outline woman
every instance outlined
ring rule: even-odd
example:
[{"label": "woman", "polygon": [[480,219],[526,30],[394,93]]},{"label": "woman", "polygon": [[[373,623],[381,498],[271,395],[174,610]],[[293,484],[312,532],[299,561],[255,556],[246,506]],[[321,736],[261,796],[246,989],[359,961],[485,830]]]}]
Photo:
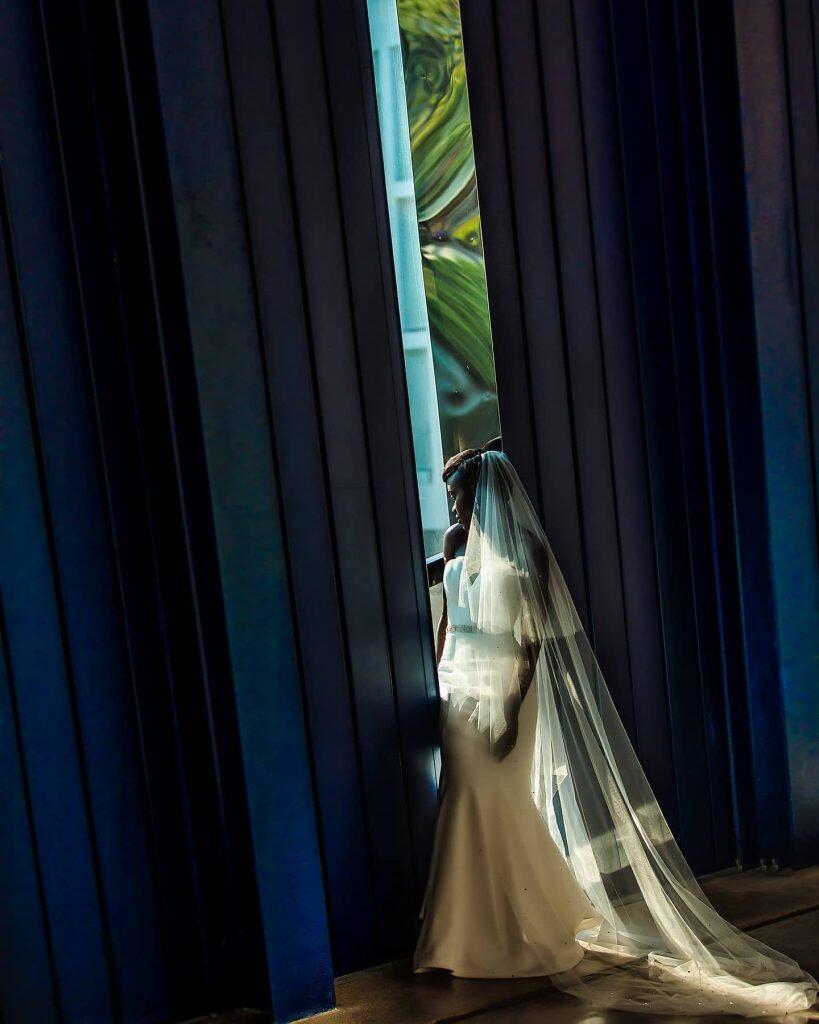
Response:
[{"label": "woman", "polygon": [[455,455],[443,469],[457,521],[444,536],[444,607],[437,642],[441,704],[442,768],[436,831],[413,970],[444,969],[461,978],[518,977],[549,974],[560,987],[596,1005],[658,1013],[729,1013],[755,1017],[805,1013],[817,997],[817,982],[790,959],[733,927],[715,911],[698,885],[673,838],[623,728],[540,522],[509,459],[493,445]]}]

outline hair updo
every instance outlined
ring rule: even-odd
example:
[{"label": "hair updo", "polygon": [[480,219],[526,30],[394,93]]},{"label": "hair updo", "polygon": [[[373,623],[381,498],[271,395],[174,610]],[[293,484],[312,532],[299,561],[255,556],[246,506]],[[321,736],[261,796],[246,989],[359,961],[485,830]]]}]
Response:
[{"label": "hair updo", "polygon": [[474,490],[476,488],[481,465],[481,457],[484,452],[492,450],[497,451],[502,451],[502,444],[500,436],[489,441],[479,448],[468,448],[452,456],[443,467],[442,480],[446,483],[456,476],[461,479]]}]

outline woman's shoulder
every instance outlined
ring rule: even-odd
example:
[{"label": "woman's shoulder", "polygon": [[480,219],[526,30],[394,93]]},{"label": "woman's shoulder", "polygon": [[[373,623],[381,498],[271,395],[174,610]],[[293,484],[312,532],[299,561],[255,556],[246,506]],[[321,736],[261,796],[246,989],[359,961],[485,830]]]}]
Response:
[{"label": "woman's shoulder", "polygon": [[455,556],[457,552],[466,542],[467,533],[463,526],[459,523],[453,524],[445,531],[443,541],[443,552],[444,560],[447,561]]}]

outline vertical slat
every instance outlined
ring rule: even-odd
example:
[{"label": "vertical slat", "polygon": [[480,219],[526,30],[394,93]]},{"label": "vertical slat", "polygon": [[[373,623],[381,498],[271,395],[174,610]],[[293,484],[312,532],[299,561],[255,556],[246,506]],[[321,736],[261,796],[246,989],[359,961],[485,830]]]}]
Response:
[{"label": "vertical slat", "polygon": [[[709,547],[714,587],[712,596],[719,637],[720,670],[730,756],[729,765],[737,859],[742,863],[756,863],[754,840],[753,774],[748,739],[747,701],[734,528],[734,509],[729,429],[723,389],[720,335],[719,256],[715,244],[710,205],[709,162],[723,163],[732,156],[733,142],[730,127],[736,120],[736,109],[726,104],[716,145],[710,150],[703,116],[710,86],[700,56],[700,33],[713,34],[712,26],[699,24],[696,7],[684,3],[675,5],[676,60],[680,94],[682,146],[687,194],[687,214],[690,237],[692,289],[696,332],[696,355],[704,456],[707,464],[708,520],[702,536],[703,548]],[[741,238],[742,224],[733,227],[732,234]],[[724,40],[714,49],[723,55]]]},{"label": "vertical slat", "polygon": [[[131,4],[120,21],[114,9],[84,9],[85,39],[93,84],[93,110],[67,107],[63,124],[81,123],[92,114],[99,131],[98,148],[66,146],[64,160],[73,214],[82,227],[76,239],[76,257],[85,303],[87,342],[123,609],[123,623],[134,686],[166,944],[167,970],[173,1012],[183,1017],[233,1003],[235,986],[265,996],[259,923],[235,719],[202,452],[201,428],[183,319],[173,213],[164,167],[145,10]],[[61,104],[74,97],[78,77],[71,62],[61,68],[70,83],[55,90]],[[173,340],[163,350],[163,334]]]},{"label": "vertical slat", "polygon": [[[424,746],[429,742],[428,724],[422,720],[432,711],[433,728],[437,729],[438,685],[432,643],[431,603],[426,566],[417,473],[413,450],[409,392],[406,374],[395,280],[383,156],[382,152],[374,70],[371,61],[371,44],[366,0],[353,0],[361,79],[362,116],[366,126],[373,210],[373,242],[377,245],[384,318],[383,330],[389,339],[383,377],[379,384],[393,396],[395,421],[394,445],[402,455],[398,467],[390,467],[390,475],[399,468],[404,484],[398,493],[407,518],[406,539],[411,566],[405,570],[414,583],[415,614],[404,583],[398,588],[408,601],[397,614],[409,617],[410,629],[401,631],[400,643],[408,645],[412,662],[421,656],[427,694],[432,700],[432,707],[419,707],[413,715],[413,731]],[[437,747],[433,750],[433,766],[426,758],[424,771],[434,768],[436,779],[440,768],[440,757]],[[416,863],[416,871],[423,885],[426,873],[423,863]],[[420,671],[420,666],[410,665],[410,672]],[[348,230],[348,240],[354,241],[352,232]]]},{"label": "vertical slat", "polygon": [[400,752],[401,745],[394,698],[395,677],[388,640],[384,586],[377,547],[372,468],[361,394],[361,376],[367,370],[357,362],[353,310],[340,205],[338,168],[333,146],[326,77],[316,12],[309,6],[280,5],[274,13],[277,53],[281,64],[285,115],[290,144],[307,302],[311,312],[311,332],[322,421],[346,635],[356,707],[357,729],[372,850],[379,952],[383,959],[403,954],[416,930],[415,880],[412,859],[411,834]]},{"label": "vertical slat", "polygon": [[590,637],[625,726],[632,740],[636,740],[620,561],[620,540],[617,528],[608,403],[602,354],[599,295],[593,255],[582,118],[570,1],[540,5],[537,27],[542,66],[542,101],[546,109],[554,196],[556,237],[563,308],[568,380],[572,403],[581,514],[592,611]]},{"label": "vertical slat", "polygon": [[[201,432],[202,415],[196,386],[198,370],[189,345],[189,320],[175,215],[178,193],[171,192],[165,161],[167,134],[151,74],[152,50],[149,30],[137,7],[126,8],[122,32],[127,61],[129,99],[139,131],[136,159],[139,175],[135,199],[144,220],[135,227],[149,234],[148,281],[137,278],[132,300],[142,287],[148,310],[147,337],[129,352],[143,418],[147,486],[157,552],[163,617],[174,642],[168,651],[176,735],[187,798],[185,807],[192,839],[194,877],[197,883],[206,977],[199,990],[210,1006],[234,1006],[239,991],[251,1002],[269,1003],[265,963],[269,952],[265,946],[241,758],[241,742],[231,676],[230,640],[225,623],[222,571],[216,549],[205,448],[211,439]],[[191,147],[208,146],[213,135],[230,161],[232,133],[223,66],[216,60],[207,65],[210,74],[193,84],[193,93],[177,90],[176,67],[172,59],[165,63],[161,102],[166,105],[177,96],[191,97],[199,87],[215,96],[213,124],[202,122],[202,133],[190,136]],[[213,230],[223,230],[239,251],[244,243],[241,202],[236,202]],[[227,301],[205,322],[208,330],[227,333],[233,330],[235,312]],[[221,53],[220,25],[203,17],[194,45],[209,46]],[[182,129],[178,152],[172,152],[176,172],[185,160],[186,133]],[[192,273],[197,283],[206,272],[192,258]],[[190,88],[183,69],[180,81]]]},{"label": "vertical slat", "polygon": [[665,668],[661,634],[651,518],[649,481],[630,281],[620,149],[609,26],[606,8],[598,3],[574,4],[574,44],[577,51],[592,230],[616,499],[638,754],[665,814],[674,830],[678,824],[674,762],[668,755],[671,748]]},{"label": "vertical slat", "polygon": [[698,706],[705,737],[705,763],[713,844],[711,863],[729,863],[735,846],[731,830],[724,824],[732,815],[726,756],[725,721],[716,616],[713,604],[714,582],[708,537],[710,518],[705,442],[696,353],[697,301],[693,283],[694,261],[689,230],[679,82],[672,6],[646,7],[647,40],[652,54],[651,81],[662,211],[663,254],[667,266],[671,353],[673,363],[685,511],[684,526],[693,601],[690,642],[697,670],[689,704]]},{"label": "vertical slat", "polygon": [[[473,129],[499,396],[504,446],[541,514],[557,558],[571,588],[581,617],[588,623],[590,613],[576,487],[572,418],[568,398],[562,324],[564,315],[559,287],[546,130],[540,96],[535,22],[524,5],[514,18],[506,18],[496,6],[480,4],[462,5],[467,74],[473,117]],[[530,482],[523,453],[534,459],[537,477]],[[520,427],[513,417],[526,416]]]},{"label": "vertical slat", "polygon": [[187,2],[150,4],[150,19],[181,259],[184,306],[195,364],[234,690],[237,708],[271,999],[276,1019],[285,1020],[328,1007],[332,1002],[332,970],[298,654],[295,643],[290,576],[299,566],[290,563],[282,535],[280,486],[271,444],[271,425],[252,276],[248,262],[243,203],[235,149],[234,123],[217,4],[198,5],[194,18]]},{"label": "vertical slat", "polygon": [[[377,121],[374,80],[368,72],[350,75],[350,56],[363,44],[356,67],[370,68],[369,40],[357,34],[357,13],[367,9],[355,0],[320,4],[322,34],[343,228],[344,252],[352,306],[354,334],[374,499],[375,537],[380,564],[394,684],[394,695],[413,858],[415,904],[421,903],[437,802],[432,750],[435,720],[430,702],[437,699],[428,615],[420,621],[415,585],[425,576],[415,478],[404,471],[414,463],[409,437],[409,405],[405,386],[396,393],[393,361],[401,358],[401,337],[394,297],[395,289],[391,265],[386,276],[384,254],[391,251],[384,212],[385,190],[381,160],[373,161],[370,147],[377,153],[378,135],[371,135]],[[379,198],[382,204],[381,219],[376,212]]]},{"label": "vertical slat", "polygon": [[819,69],[817,47],[819,36],[819,11],[812,0],[782,0],[788,99],[788,117],[791,136],[791,153],[796,227],[799,251],[800,299],[807,371],[809,376],[809,394],[812,435],[812,454],[815,496],[819,494],[819,158]]},{"label": "vertical slat", "polygon": [[[120,1009],[123,1019],[157,1020],[167,1016],[162,949],[148,840],[145,796],[139,769],[139,751],[117,613],[117,597],[110,559],[110,545],[95,432],[79,325],[89,323],[89,310],[83,307],[76,319],[61,315],[60,330],[47,314],[55,292],[55,279],[49,279],[40,295],[30,288],[26,302],[36,313],[29,318],[33,386],[38,400],[48,490],[53,508],[55,553],[64,603],[67,646],[76,694],[78,722],[99,862],[101,897],[105,910]],[[52,21],[49,9],[44,20],[53,112],[57,127],[62,168],[95,147],[94,129],[81,114],[82,92],[87,86],[84,61],[71,60],[71,76],[62,76],[64,60],[83,52],[75,19]],[[71,116],[72,131],[66,132],[62,116]],[[72,82],[57,95],[57,82]],[[79,238],[70,241],[76,257]],[[54,45],[54,32],[61,42]]]},{"label": "vertical slat", "polygon": [[[513,198],[510,191],[508,160],[509,151],[504,118],[492,0],[471,0],[461,7],[467,82],[472,124],[482,228],[486,253],[486,267],[500,416],[504,445],[536,507],[544,514],[548,499],[542,490],[539,454],[550,441],[539,429],[533,438],[532,423],[537,423],[540,404],[532,391],[531,374],[525,340],[525,324],[514,229]],[[542,217],[542,210],[532,214]]]},{"label": "vertical slat", "polygon": [[[2,374],[0,378],[0,506],[0,588],[3,594],[6,653],[15,685],[18,739],[29,789],[32,820],[48,916],[61,1012],[69,1024],[89,1019],[116,1020],[118,1012],[110,978],[106,926],[102,915],[94,847],[70,675],[65,653],[65,626],[57,584],[48,496],[44,491],[43,458],[26,361],[28,344],[17,263],[11,244],[11,211],[3,206],[2,322]],[[61,254],[41,236],[39,248],[30,236],[27,243],[40,253],[40,264]],[[49,215],[55,212],[43,199],[40,218],[30,225],[49,237]],[[70,315],[55,294],[54,308]],[[10,55],[4,55],[3,67],[13,67]],[[10,176],[8,195],[19,184]]]},{"label": "vertical slat", "polygon": [[697,870],[706,870],[712,863],[711,853],[713,840],[709,808],[700,793],[709,789],[700,696],[690,681],[698,679],[699,667],[691,641],[695,634],[686,512],[671,343],[673,330],[668,303],[668,270],[663,250],[661,193],[658,173],[648,45],[642,11],[634,5],[612,2],[611,15],[628,216],[631,263],[651,487],[659,588],[680,817],[680,835],[690,861]]},{"label": "vertical slat", "polygon": [[735,10],[740,95],[743,108],[743,153],[745,158],[751,267],[764,446],[763,453],[770,530],[769,553],[776,610],[775,627],[780,659],[779,670],[785,729],[794,863],[808,865],[819,852],[819,805],[817,798],[815,761],[819,720],[815,687],[819,666],[819,650],[804,639],[819,636],[819,566],[809,404],[809,383],[806,372],[791,157],[790,147],[782,144],[789,134],[784,42],[780,5],[772,0],[760,0],[751,8],[739,4]]},{"label": "vertical slat", "polygon": [[[3,852],[3,869],[0,873],[0,1017],[7,1022],[34,1020],[55,1024],[58,1020],[58,996],[42,881],[33,829],[29,788],[25,777],[13,680],[6,639],[2,605],[0,605],[0,790],[4,796],[0,808],[0,836]],[[0,303],[0,334],[13,333],[13,326],[6,321],[7,306]]]},{"label": "vertical slat", "polygon": [[776,615],[770,568],[768,511],[766,507],[762,425],[753,306],[753,287],[747,244],[749,227],[745,193],[746,170],[743,156],[736,60],[725,61],[725,53],[737,49],[730,5],[704,5],[697,9],[697,58],[703,79],[701,114],[707,154],[708,222],[714,265],[718,344],[706,346],[706,358],[714,362],[720,394],[713,400],[718,414],[724,415],[727,452],[722,474],[715,472],[713,487],[731,509],[730,532],[723,547],[723,595],[736,604],[735,621],[723,627],[732,714],[747,721],[734,721],[733,739],[739,740],[742,774],[736,785],[748,857],[784,856],[789,843],[787,781],[776,634],[770,627]]},{"label": "vertical slat", "polygon": [[[673,264],[684,251],[686,262],[679,274],[687,289],[676,299],[682,328],[675,331],[675,352],[689,519],[700,526],[700,534],[691,534],[691,556],[694,577],[702,691],[707,734],[716,862],[728,863],[735,850],[741,858],[743,838],[739,820],[741,795],[736,760],[742,757],[742,693],[736,693],[735,707],[731,709],[731,682],[739,677],[734,670],[737,599],[731,588],[734,575],[733,553],[725,538],[730,522],[730,472],[725,464],[725,423],[720,401],[719,331],[707,193],[705,142],[702,129],[701,108],[704,84],[698,59],[696,14],[690,5],[677,5],[674,11],[649,12],[650,25],[670,41],[665,60],[654,61],[654,74],[664,78],[673,73],[676,84],[664,81],[663,93],[673,105],[671,119],[679,118],[679,139],[667,140],[662,151],[672,180],[679,169],[684,181],[685,201],[676,193],[666,206],[685,215],[672,217],[680,242],[670,257]],[[690,306],[690,315],[680,316],[685,303]]]},{"label": "vertical slat", "polygon": [[340,613],[324,472],[320,417],[314,386],[309,329],[310,313],[305,309],[301,261],[273,41],[266,4],[243,2],[225,4],[226,41],[234,100],[252,252],[281,485],[283,516],[288,545],[297,560],[292,582],[310,728],[330,909],[335,973],[344,973],[372,964],[377,958],[374,942],[376,915],[372,888],[369,844],[356,745],[356,732]]}]

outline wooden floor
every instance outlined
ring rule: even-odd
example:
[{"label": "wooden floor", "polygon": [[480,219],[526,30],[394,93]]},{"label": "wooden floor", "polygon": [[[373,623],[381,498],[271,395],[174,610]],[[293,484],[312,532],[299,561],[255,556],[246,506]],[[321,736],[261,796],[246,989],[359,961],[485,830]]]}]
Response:
[{"label": "wooden floor", "polygon": [[[472,1024],[615,1024],[635,1021],[634,1015],[592,1010],[549,986],[547,978],[491,981],[455,979],[445,974],[412,975],[409,961],[401,961],[336,979],[337,1009],[306,1018],[309,1024],[453,1024],[457,1021]],[[807,970],[819,978],[819,865],[797,872],[750,871],[719,876],[702,884],[719,912],[738,926],[797,960]],[[208,1024],[260,1024],[270,1019],[264,1014],[238,1011],[226,1017],[208,1018]],[[652,1015],[651,1021],[666,1020]],[[666,1018],[678,1024],[680,1018]],[[706,1019],[724,1021],[723,1017]]]}]

